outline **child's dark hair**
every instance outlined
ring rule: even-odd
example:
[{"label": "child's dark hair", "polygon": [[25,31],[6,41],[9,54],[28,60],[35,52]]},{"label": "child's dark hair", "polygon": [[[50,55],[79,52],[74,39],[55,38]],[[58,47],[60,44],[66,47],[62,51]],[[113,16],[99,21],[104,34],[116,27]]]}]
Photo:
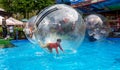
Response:
[{"label": "child's dark hair", "polygon": [[57,42],[61,42],[61,39],[57,39]]}]

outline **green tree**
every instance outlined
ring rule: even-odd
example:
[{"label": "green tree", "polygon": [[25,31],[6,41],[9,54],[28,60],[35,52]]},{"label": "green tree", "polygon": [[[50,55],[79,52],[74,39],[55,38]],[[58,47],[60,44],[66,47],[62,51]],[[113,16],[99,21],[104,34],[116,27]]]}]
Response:
[{"label": "green tree", "polygon": [[35,9],[40,11],[41,9],[45,9],[44,8],[54,4],[55,3],[54,0],[35,0]]},{"label": "green tree", "polygon": [[29,13],[33,11],[40,11],[42,9],[55,3],[54,0],[3,0],[2,2],[5,9],[6,11],[7,9],[7,13],[8,12],[16,14],[19,13],[24,15],[24,18],[29,18]]},{"label": "green tree", "polygon": [[0,0],[0,8],[3,8],[2,0]]}]

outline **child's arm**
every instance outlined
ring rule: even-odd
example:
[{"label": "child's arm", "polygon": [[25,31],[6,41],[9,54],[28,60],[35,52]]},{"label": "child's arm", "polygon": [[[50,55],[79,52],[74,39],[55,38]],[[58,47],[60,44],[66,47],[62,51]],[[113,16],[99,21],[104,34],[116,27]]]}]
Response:
[{"label": "child's arm", "polygon": [[62,47],[59,45],[60,50],[64,51],[63,50]]},{"label": "child's arm", "polygon": [[59,48],[54,48],[56,49],[56,53],[59,54],[58,49]]}]

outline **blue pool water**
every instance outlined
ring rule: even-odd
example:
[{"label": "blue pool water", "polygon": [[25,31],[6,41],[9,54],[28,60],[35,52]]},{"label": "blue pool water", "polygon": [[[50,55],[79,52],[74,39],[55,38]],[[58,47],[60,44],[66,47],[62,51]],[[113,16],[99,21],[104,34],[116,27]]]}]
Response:
[{"label": "blue pool water", "polygon": [[61,55],[48,54],[42,50],[39,46],[31,44],[29,41],[25,40],[12,41],[12,43],[16,45],[16,47],[12,48],[10,48],[0,49],[0,70],[120,70],[120,39],[109,39],[107,40],[95,42],[92,42],[84,41],[80,47],[79,47],[77,52],[68,53],[60,54]]}]

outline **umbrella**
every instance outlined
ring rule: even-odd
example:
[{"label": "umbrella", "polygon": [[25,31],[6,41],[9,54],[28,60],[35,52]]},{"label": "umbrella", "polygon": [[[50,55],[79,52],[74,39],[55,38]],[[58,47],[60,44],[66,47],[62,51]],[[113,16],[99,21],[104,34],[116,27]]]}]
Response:
[{"label": "umbrella", "polygon": [[[11,17],[7,19],[6,22],[7,25],[23,25],[23,22],[22,22]],[[2,25],[2,18],[4,17],[0,16],[0,25]]]},{"label": "umbrella", "polygon": [[[8,19],[9,23],[8,21],[9,25],[11,23],[13,23],[13,25],[23,25],[23,22],[20,21],[11,17]],[[7,22],[7,20],[5,21]]]},{"label": "umbrella", "polygon": [[0,8],[0,11],[6,11],[2,8]]}]

